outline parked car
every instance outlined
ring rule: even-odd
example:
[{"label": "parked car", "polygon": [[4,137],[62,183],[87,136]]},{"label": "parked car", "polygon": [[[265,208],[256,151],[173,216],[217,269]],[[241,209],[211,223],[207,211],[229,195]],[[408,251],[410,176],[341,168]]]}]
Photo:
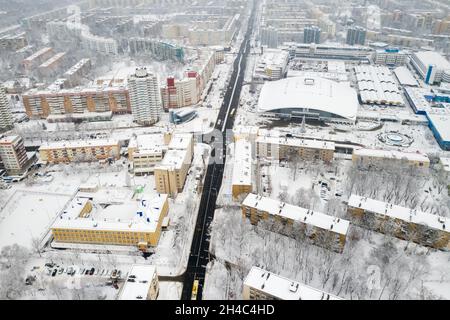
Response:
[{"label": "parked car", "polygon": [[53,277],[57,274],[58,270],[56,269],[54,269],[51,275]]},{"label": "parked car", "polygon": [[91,268],[89,274],[89,275],[93,275],[95,271],[95,268]]}]

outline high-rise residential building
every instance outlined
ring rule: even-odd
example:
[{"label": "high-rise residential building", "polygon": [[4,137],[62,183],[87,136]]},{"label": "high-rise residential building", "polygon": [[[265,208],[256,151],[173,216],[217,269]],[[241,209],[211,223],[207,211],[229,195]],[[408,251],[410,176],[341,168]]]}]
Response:
[{"label": "high-rise residential building", "polygon": [[366,34],[366,29],[365,29],[361,27],[355,26],[353,27],[349,27],[347,31],[346,43],[349,45],[363,45],[365,44]]},{"label": "high-rise residential building", "polygon": [[6,95],[6,89],[2,86],[0,84],[0,131],[10,128],[13,126],[13,119],[8,99]]},{"label": "high-rise residential building", "polygon": [[145,67],[136,68],[136,72],[128,77],[128,83],[133,117],[136,122],[143,125],[151,125],[155,123],[159,120],[162,110],[162,105],[157,76],[151,73],[149,73]]},{"label": "high-rise residential building", "polygon": [[7,136],[0,140],[0,157],[3,163],[4,167],[10,175],[17,175],[22,173],[28,161],[28,158],[23,141],[23,139],[19,136]]},{"label": "high-rise residential building", "polygon": [[304,37],[303,42],[306,43],[316,43],[316,44],[320,43],[321,28],[320,28],[316,26],[309,26],[304,28]]}]

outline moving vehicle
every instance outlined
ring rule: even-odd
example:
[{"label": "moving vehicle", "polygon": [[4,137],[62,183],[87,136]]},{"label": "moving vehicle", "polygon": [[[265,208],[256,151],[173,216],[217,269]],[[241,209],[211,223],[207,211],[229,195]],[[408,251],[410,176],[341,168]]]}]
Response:
[{"label": "moving vehicle", "polygon": [[193,287],[192,289],[191,300],[197,300],[197,296],[198,290],[199,280],[195,279],[197,280],[194,280]]}]

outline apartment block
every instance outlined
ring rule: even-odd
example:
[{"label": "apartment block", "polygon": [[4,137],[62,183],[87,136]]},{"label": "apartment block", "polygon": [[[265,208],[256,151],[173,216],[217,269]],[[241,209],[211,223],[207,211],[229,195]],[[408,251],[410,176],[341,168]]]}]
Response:
[{"label": "apartment block", "polygon": [[163,159],[166,152],[167,152],[169,143],[171,138],[170,134],[166,133],[156,133],[150,134],[140,135],[130,141],[128,148],[128,155],[129,161],[133,163],[133,171],[135,175],[151,174],[154,170],[155,166],[159,165]]},{"label": "apartment block", "polygon": [[10,175],[17,175],[22,174],[26,167],[28,160],[29,160],[26,152],[23,140],[20,136],[8,136],[0,139],[0,158],[2,161],[4,167]]},{"label": "apartment block", "polygon": [[125,86],[97,86],[95,87],[90,87],[67,89],[56,89],[39,90],[33,89],[27,92],[23,96],[23,102],[27,115],[31,118],[46,118],[50,115],[55,115],[76,113],[97,112],[110,112],[117,114],[131,113],[131,107],[130,98],[128,90]]},{"label": "apartment block", "polygon": [[339,253],[343,252],[349,225],[349,221],[331,216],[322,213],[292,205],[269,198],[249,193],[241,205],[243,217],[249,219],[251,223],[257,225],[264,220],[263,227],[272,223],[277,231],[282,234],[291,237],[295,237],[301,234],[305,236],[311,243]]},{"label": "apartment block", "polygon": [[323,291],[289,279],[255,266],[253,266],[244,280],[242,296],[244,300],[342,300],[341,298]]},{"label": "apartment block", "polygon": [[164,193],[168,194],[172,197],[176,197],[179,192],[182,192],[188,171],[193,158],[193,148],[194,146],[192,134],[174,134],[168,147],[168,150],[165,154],[163,159],[160,164],[154,168],[154,173],[156,189],[159,193]]},{"label": "apartment block", "polygon": [[421,211],[400,206],[390,203],[380,201],[352,194],[348,201],[348,213],[351,218],[353,223],[378,232],[389,234],[401,239],[414,242],[422,245],[444,250],[450,250],[450,218],[439,216]]},{"label": "apartment block", "polygon": [[268,158],[276,160],[288,160],[297,155],[300,159],[307,160],[321,160],[327,162],[331,162],[333,159],[335,148],[335,144],[332,142],[296,138],[264,136],[259,136],[256,140],[257,156],[261,158]]},{"label": "apartment block", "polygon": [[72,201],[55,221],[51,227],[52,234],[55,241],[63,243],[71,243],[130,246],[136,246],[140,250],[146,252],[148,248],[157,246],[161,233],[163,219],[167,216],[169,207],[167,194],[160,194],[152,198],[144,198],[138,201],[131,200],[122,204],[112,204],[105,208],[98,206],[93,206],[91,201],[87,198],[76,197]]},{"label": "apartment block", "polygon": [[93,139],[86,141],[82,140],[70,141],[61,141],[44,144],[39,148],[40,159],[49,163],[66,163],[80,161],[93,161],[111,158],[117,160],[120,156],[120,146],[118,140],[109,140]]},{"label": "apartment block", "polygon": [[353,163],[357,164],[370,165],[374,165],[386,163],[401,164],[405,164],[411,166],[428,168],[430,164],[430,160],[427,155],[418,152],[414,153],[408,152],[403,152],[392,150],[368,149],[363,148],[361,149],[356,149],[353,151],[352,158]]},{"label": "apartment block", "polygon": [[234,146],[233,168],[232,175],[232,195],[235,200],[242,195],[246,195],[252,192],[252,148],[251,143],[243,139],[235,141]]}]

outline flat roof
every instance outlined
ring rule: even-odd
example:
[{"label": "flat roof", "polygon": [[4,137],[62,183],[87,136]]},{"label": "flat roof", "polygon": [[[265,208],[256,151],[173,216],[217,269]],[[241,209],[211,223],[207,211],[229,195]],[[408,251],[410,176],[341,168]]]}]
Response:
[{"label": "flat roof", "polygon": [[130,141],[128,148],[137,148],[136,152],[140,153],[153,152],[161,152],[165,146],[164,141],[164,135],[161,133],[155,133],[153,134],[147,134],[139,135],[134,139]]},{"label": "flat roof", "polygon": [[272,136],[258,136],[256,139],[256,143],[262,143],[275,144],[293,146],[298,147],[302,147],[316,149],[320,149],[335,150],[335,143],[333,142],[319,140],[315,140],[299,138],[278,137]]},{"label": "flat roof", "polygon": [[407,67],[403,66],[401,66],[394,69],[394,73],[398,80],[401,85],[410,86],[418,86],[418,82],[417,81]]},{"label": "flat roof", "polygon": [[372,149],[364,148],[359,149],[354,149],[353,155],[364,156],[382,158],[396,159],[400,160],[402,159],[406,159],[410,161],[414,161],[425,162],[429,163],[430,161],[427,155],[417,152],[416,153],[410,152],[404,152],[393,150]]},{"label": "flat roof", "polygon": [[425,66],[426,67],[429,65],[434,65],[438,68],[444,70],[450,70],[450,62],[437,52],[433,51],[418,51],[420,52],[415,52],[414,54]]},{"label": "flat roof", "polygon": [[186,155],[188,151],[186,149],[182,150],[177,150],[171,149],[166,152],[166,153],[162,161],[161,161],[160,165],[156,166],[155,169],[171,169],[169,168],[176,169],[181,169],[186,157]]},{"label": "flat roof", "polygon": [[234,143],[233,171],[232,174],[232,185],[252,185],[252,152],[251,143],[243,139],[240,139]]},{"label": "flat roof", "polygon": [[432,123],[435,129],[437,130],[443,141],[450,141],[450,115],[447,114],[445,115],[430,113],[427,114],[427,115],[429,119]]},{"label": "flat roof", "polygon": [[180,150],[187,149],[192,142],[193,138],[193,134],[187,133],[174,133],[169,144],[169,149],[175,149]]},{"label": "flat roof", "polygon": [[333,114],[351,120],[355,120],[358,107],[358,103],[356,91],[348,85],[319,77],[315,76],[310,78],[304,77],[295,77],[269,82],[265,82],[261,91],[258,103],[258,112],[268,112],[283,109],[296,109],[301,108],[310,109]]},{"label": "flat roof", "polygon": [[51,228],[92,230],[111,231],[155,232],[162,212],[163,207],[169,197],[165,194],[160,194],[152,198],[145,198],[139,201],[129,201],[119,205],[112,204],[103,209],[99,206],[94,206],[92,211],[84,217],[79,217],[81,210],[89,200],[86,198],[76,197],[54,222]]},{"label": "flat roof", "polygon": [[[123,286],[118,300],[146,300],[151,285],[153,280],[157,275],[156,266],[152,265],[133,265]],[[134,281],[127,281],[130,279],[134,279]]]},{"label": "flat roof", "polygon": [[341,300],[343,299],[323,291],[289,279],[260,268],[255,266],[253,266],[244,281],[244,285],[258,290],[265,293],[283,300]]},{"label": "flat roof", "polygon": [[319,228],[341,234],[346,236],[349,226],[349,221],[322,213],[288,204],[266,197],[250,193],[243,201],[242,205],[266,212],[272,215],[279,215],[288,219],[291,219],[295,221],[300,221],[306,224],[312,225]]},{"label": "flat roof", "polygon": [[20,139],[20,136],[16,135],[11,135],[13,136],[6,136],[0,139],[0,144],[10,144],[14,142],[19,139]]},{"label": "flat roof", "polygon": [[443,230],[445,225],[448,227],[450,222],[449,218],[444,217],[400,206],[352,194],[348,201],[348,205],[355,208],[359,208],[379,214],[388,216],[392,218],[408,221],[413,223],[427,226],[434,229]]},{"label": "flat roof", "polygon": [[53,49],[50,47],[45,47],[34,53],[30,56],[24,59],[24,61],[31,61],[45,53]]},{"label": "flat roof", "polygon": [[119,141],[110,139],[93,139],[89,140],[82,140],[64,141],[60,141],[48,142],[40,146],[39,150],[63,149],[68,148],[92,147],[113,146],[119,145]]}]

